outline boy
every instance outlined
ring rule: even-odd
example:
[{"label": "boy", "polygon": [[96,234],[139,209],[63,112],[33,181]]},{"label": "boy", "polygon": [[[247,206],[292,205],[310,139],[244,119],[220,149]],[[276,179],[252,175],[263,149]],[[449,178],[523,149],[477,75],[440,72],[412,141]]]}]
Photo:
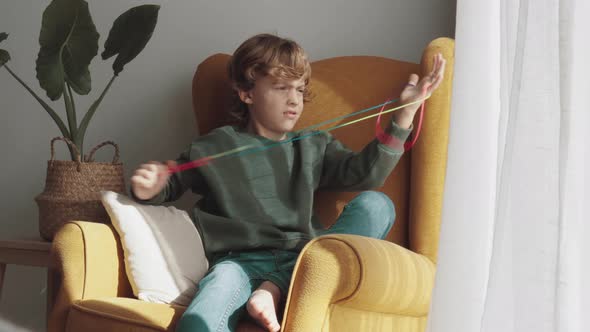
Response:
[{"label": "boy", "polygon": [[[176,326],[178,332],[234,331],[241,316],[246,312],[267,331],[279,331],[277,312],[281,300],[287,293],[293,268],[299,252],[308,241],[321,234],[346,233],[385,239],[394,221],[395,213],[393,204],[385,194],[372,191],[363,192],[349,202],[335,224],[327,230],[323,229],[311,210],[315,190],[361,191],[381,186],[403,153],[403,142],[410,133],[412,120],[420,104],[410,105],[394,113],[392,122],[385,132],[391,136],[374,140],[358,153],[350,151],[326,132],[276,146],[268,150],[214,162],[209,165],[168,175],[168,167],[246,145],[262,146],[296,137],[292,131],[303,110],[303,103],[308,100],[311,68],[304,50],[294,41],[267,34],[261,34],[246,40],[234,53],[227,68],[236,100],[232,114],[241,122],[237,125],[218,128],[196,139],[176,161],[168,161],[166,165],[154,162],[141,165],[131,179],[132,194],[139,202],[156,204],[177,199],[188,188],[203,196],[192,211],[192,217],[202,237],[211,268],[206,276],[199,282],[197,294]],[[406,104],[430,94],[442,81],[445,62],[440,53],[435,58],[432,72],[421,80],[413,73],[401,95],[400,102]]]}]

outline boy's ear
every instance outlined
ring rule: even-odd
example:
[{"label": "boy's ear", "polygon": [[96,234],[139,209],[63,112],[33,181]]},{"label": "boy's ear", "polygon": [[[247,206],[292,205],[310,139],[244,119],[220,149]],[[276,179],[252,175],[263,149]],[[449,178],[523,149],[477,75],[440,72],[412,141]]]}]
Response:
[{"label": "boy's ear", "polygon": [[249,91],[238,89],[238,94],[240,98],[242,101],[243,102],[247,104],[251,104],[253,103],[251,93],[251,91]]}]

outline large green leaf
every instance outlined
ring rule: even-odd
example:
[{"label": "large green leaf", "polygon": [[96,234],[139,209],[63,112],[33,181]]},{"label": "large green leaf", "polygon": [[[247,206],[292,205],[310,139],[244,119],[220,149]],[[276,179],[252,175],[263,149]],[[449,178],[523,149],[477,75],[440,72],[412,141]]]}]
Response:
[{"label": "large green leaf", "polygon": [[4,64],[10,60],[10,56],[8,52],[6,50],[0,49],[0,67],[4,65]]},{"label": "large green leaf", "polygon": [[151,37],[157,22],[158,13],[160,6],[156,5],[141,5],[130,9],[122,14],[115,20],[105,43],[105,48],[101,55],[102,59],[105,60],[118,53],[113,65],[114,74],[117,75],[122,71],[124,66],[136,57],[144,48]]},{"label": "large green leaf", "polygon": [[92,20],[86,1],[80,0],[53,0],[44,11],[39,41],[41,45],[36,63],[37,77],[41,86],[47,93],[48,97],[52,100],[56,100],[60,98],[63,92],[64,80],[68,82],[74,91],[79,94],[88,94],[91,89],[91,80],[88,66],[98,52],[98,41],[99,35]]},{"label": "large green leaf", "polygon": [[[0,67],[1,67],[7,62],[10,60],[10,56],[8,52],[6,50],[0,49]],[[4,41],[8,36],[8,34],[3,32],[4,33],[0,33],[0,42]]]}]

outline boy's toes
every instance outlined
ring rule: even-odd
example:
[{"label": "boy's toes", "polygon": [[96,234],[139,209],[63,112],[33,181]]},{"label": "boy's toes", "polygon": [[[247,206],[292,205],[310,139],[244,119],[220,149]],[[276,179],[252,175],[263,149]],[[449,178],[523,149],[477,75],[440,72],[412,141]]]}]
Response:
[{"label": "boy's toes", "polygon": [[247,309],[250,314],[257,322],[268,330],[272,332],[276,332],[280,330],[280,326],[273,312],[274,308],[267,308],[263,305],[255,301],[250,301],[247,305]]},{"label": "boy's toes", "polygon": [[274,332],[280,330],[279,325],[275,318],[273,317],[274,315],[270,312],[269,308],[266,308],[266,310],[262,309],[264,310],[259,311],[258,320],[267,330]]},{"label": "boy's toes", "polygon": [[276,318],[271,314],[267,311],[263,311],[261,315],[261,317],[265,327],[270,331],[274,332],[279,331],[280,327],[280,326]]},{"label": "boy's toes", "polygon": [[246,308],[250,316],[260,325],[270,332],[276,332],[280,330],[280,325],[277,318],[276,309],[278,296],[277,292],[272,292],[272,290],[264,289],[264,283],[259,289],[253,292],[246,305]]},{"label": "boy's toes", "polygon": [[271,324],[269,329],[272,331],[278,332],[280,329],[280,324],[276,321],[272,323]]}]

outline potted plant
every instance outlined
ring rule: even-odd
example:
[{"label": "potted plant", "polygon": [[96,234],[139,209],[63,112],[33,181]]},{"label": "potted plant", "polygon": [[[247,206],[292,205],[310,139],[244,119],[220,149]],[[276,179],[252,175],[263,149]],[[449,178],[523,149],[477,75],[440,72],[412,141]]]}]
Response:
[{"label": "potted plant", "polygon": [[[83,142],[87,127],[96,110],[115,79],[127,64],[141,52],[151,37],[156,24],[159,5],[143,5],[132,8],[120,15],[114,22],[104,46],[104,50],[101,54],[103,61],[117,54],[112,66],[113,75],[96,101],[92,104],[78,125],[74,98],[74,94],[85,95],[91,91],[91,79],[89,69],[90,62],[97,55],[99,34],[96,30],[86,0],[53,0],[44,11],[39,39],[40,48],[36,62],[36,74],[41,87],[46,91],[47,97],[53,101],[64,98],[67,120],[67,126],[52,108],[46,103],[22,80],[6,64],[10,59],[9,53],[5,50],[0,49],[0,64],[41,104],[57,125],[63,136],[73,141],[83,155]],[[9,36],[5,33],[0,33],[0,42]],[[72,161],[76,159],[72,152]]]},{"label": "potted plant", "polygon": [[[66,122],[12,70],[7,63],[11,58],[9,52],[0,48],[0,67],[4,67],[39,103],[50,116],[58,127],[62,136],[51,141],[51,158],[48,163],[46,184],[44,192],[35,198],[39,206],[39,226],[42,237],[50,240],[63,222],[73,219],[109,222],[108,216],[100,201],[99,190],[125,191],[122,165],[118,161],[118,147],[112,142],[105,142],[94,148],[87,157],[84,153],[84,137],[90,121],[116,78],[122,71],[125,65],[134,59],[144,48],[151,37],[157,22],[159,5],[142,5],[131,8],[122,14],[114,21],[104,45],[104,49],[101,55],[103,61],[117,55],[112,65],[113,75],[98,97],[87,110],[79,122],[74,95],[87,95],[91,90],[90,63],[98,52],[99,33],[97,32],[86,1],[82,0],[52,0],[46,8],[43,14],[39,39],[40,47],[36,61],[36,76],[40,85],[50,100],[55,101],[63,97],[66,116]],[[115,146],[115,157],[112,163],[98,163],[93,161],[93,154],[99,147],[109,144]],[[70,151],[71,161],[60,161],[54,160],[53,142],[58,139],[65,141]],[[8,37],[8,33],[0,33],[0,43]]]}]

